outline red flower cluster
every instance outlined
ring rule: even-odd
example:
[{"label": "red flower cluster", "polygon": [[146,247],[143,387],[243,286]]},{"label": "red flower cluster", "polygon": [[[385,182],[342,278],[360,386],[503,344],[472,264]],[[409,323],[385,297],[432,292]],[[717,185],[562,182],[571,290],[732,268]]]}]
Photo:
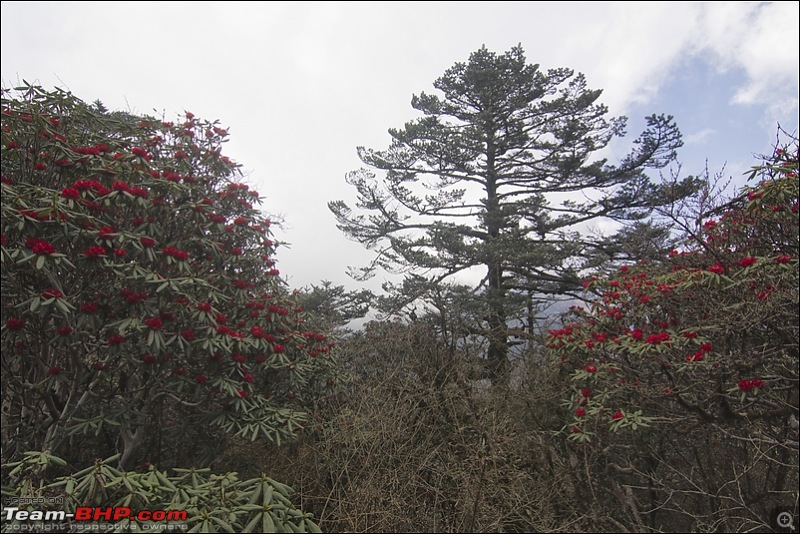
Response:
[{"label": "red flower cluster", "polygon": [[146,160],[146,161],[150,161],[151,158],[146,149],[139,147],[135,147],[131,149],[131,153],[136,156],[140,157]]},{"label": "red flower cluster", "polygon": [[98,182],[93,180],[79,180],[73,183],[73,187],[81,191],[90,190],[94,190],[98,195],[103,196],[109,194],[111,191],[106,188]]},{"label": "red flower cluster", "polygon": [[145,325],[152,330],[161,330],[163,326],[162,320],[158,317],[153,317],[145,320],[144,323]]},{"label": "red flower cluster", "polygon": [[708,268],[709,272],[720,275],[724,274],[725,270],[723,266],[719,263],[717,263]]},{"label": "red flower cluster", "polygon": [[105,256],[106,254],[105,248],[101,246],[91,246],[84,250],[83,253],[86,257],[91,258],[97,258],[101,256]]},{"label": "red flower cluster", "polygon": [[126,288],[120,290],[120,295],[124,297],[128,304],[135,304],[148,298],[148,294],[145,292],[138,292],[138,293]]},{"label": "red flower cluster", "polygon": [[742,392],[748,393],[755,389],[763,389],[764,385],[762,380],[758,379],[744,379],[739,382],[738,387]]},{"label": "red flower cluster", "polygon": [[164,255],[173,257],[181,261],[186,261],[189,257],[189,253],[185,251],[182,251],[173,247],[165,247],[161,249]]},{"label": "red flower cluster", "polygon": [[113,235],[116,231],[113,226],[102,226],[98,231],[98,239],[103,240],[113,240]]},{"label": "red flower cluster", "polygon": [[713,350],[713,345],[710,343],[704,343],[700,346],[699,350],[693,353],[686,356],[686,363],[699,362],[703,360],[706,353]]},{"label": "red flower cluster", "polygon": [[669,333],[665,332],[661,332],[661,333],[649,335],[645,343],[656,345],[663,343],[669,342],[670,337]]},{"label": "red flower cluster", "polygon": [[41,295],[42,298],[47,299],[53,298],[54,299],[59,299],[63,298],[63,296],[62,292],[56,289],[50,289],[42,292]]},{"label": "red flower cluster", "polygon": [[41,255],[49,255],[55,253],[55,247],[51,244],[45,240],[38,238],[33,237],[29,237],[26,241],[25,246],[31,250],[34,254]]},{"label": "red flower cluster", "polygon": [[260,339],[265,336],[265,333],[262,327],[256,325],[252,327],[251,326],[250,332],[253,338]]},{"label": "red flower cluster", "polygon": [[135,196],[143,198],[147,198],[148,194],[146,189],[141,187],[131,187],[126,183],[119,181],[115,181],[112,185],[112,190],[125,192]]},{"label": "red flower cluster", "polygon": [[12,317],[7,320],[6,324],[6,328],[9,330],[15,331],[23,329],[26,323],[25,319]]},{"label": "red flower cluster", "polygon": [[99,306],[94,302],[86,302],[81,304],[80,308],[80,312],[91,315],[99,312]]},{"label": "red flower cluster", "polygon": [[757,259],[753,257],[744,257],[740,262],[741,267],[746,268],[753,265],[757,262]]},{"label": "red flower cluster", "polygon": [[78,199],[80,198],[80,192],[78,189],[74,188],[64,188],[63,190],[62,188],[61,196],[65,198]]},{"label": "red flower cluster", "polygon": [[73,330],[70,326],[62,326],[57,329],[57,334],[60,336],[67,336],[71,334]]}]

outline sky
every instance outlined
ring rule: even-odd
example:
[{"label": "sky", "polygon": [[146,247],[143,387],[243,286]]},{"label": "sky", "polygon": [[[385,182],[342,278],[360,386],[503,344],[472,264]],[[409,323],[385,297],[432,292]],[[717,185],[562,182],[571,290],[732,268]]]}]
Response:
[{"label": "sky", "polygon": [[413,94],[434,93],[433,80],[483,46],[499,54],[521,44],[528,60],[544,69],[566,67],[585,74],[589,87],[604,90],[600,101],[609,107],[609,116],[629,116],[627,145],[642,131],[645,115],[673,114],[686,143],[678,153],[680,176],[700,174],[705,168],[743,185],[743,173],[758,161],[753,156],[772,152],[778,124],[792,133],[798,129],[799,2],[104,2],[1,2],[0,63],[3,88],[14,87],[22,81],[66,89],[85,102],[102,101],[107,108],[174,119],[188,110],[208,121],[217,119],[231,134],[223,152],[243,166],[246,182],[266,197],[265,213],[285,220],[274,236],[288,245],[277,250],[278,266],[292,288],[328,281],[353,289],[378,287],[387,276],[379,275],[368,285],[357,284],[346,275],[347,266],[367,266],[373,254],[340,233],[326,204],[332,200],[355,201],[355,192],[345,181],[346,174],[363,166],[356,154],[356,146],[385,150],[389,144],[388,128],[398,128],[420,115],[409,105]]}]

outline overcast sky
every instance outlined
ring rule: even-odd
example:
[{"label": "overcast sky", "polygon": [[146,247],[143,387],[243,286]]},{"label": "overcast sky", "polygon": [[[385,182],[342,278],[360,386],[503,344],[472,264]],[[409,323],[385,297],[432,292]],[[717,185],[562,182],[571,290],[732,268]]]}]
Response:
[{"label": "overcast sky", "polygon": [[294,288],[326,280],[356,288],[346,274],[347,265],[366,266],[372,255],[340,233],[326,203],[331,200],[354,201],[355,193],[344,181],[345,174],[360,167],[355,147],[387,148],[389,130],[419,116],[410,106],[412,94],[436,92],[431,83],[456,62],[464,62],[482,45],[500,54],[521,43],[529,62],[545,68],[568,67],[585,74],[590,88],[601,89],[611,115],[630,116],[628,143],[641,131],[644,115],[673,114],[684,135],[685,147],[679,153],[683,175],[700,173],[705,166],[740,181],[743,172],[754,163],[753,154],[770,152],[778,123],[791,132],[798,129],[799,2],[73,2],[2,2],[2,86],[14,87],[20,80],[67,89],[87,103],[99,99],[110,109],[162,115],[171,121],[186,110],[229,128],[231,135],[225,154],[244,165],[248,183],[268,198],[263,210],[286,219],[276,237],[292,245],[278,250],[279,267]]}]

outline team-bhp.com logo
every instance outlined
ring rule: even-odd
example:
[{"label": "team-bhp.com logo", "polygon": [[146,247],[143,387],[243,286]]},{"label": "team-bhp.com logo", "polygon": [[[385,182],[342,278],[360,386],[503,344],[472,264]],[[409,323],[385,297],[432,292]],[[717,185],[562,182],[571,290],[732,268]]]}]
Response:
[{"label": "team-bhp.com logo", "polygon": [[152,521],[158,522],[171,521],[186,521],[188,515],[185,510],[144,510],[134,513],[130,507],[76,507],[74,514],[61,510],[24,510],[17,507],[4,507],[3,516],[4,521],[24,522],[28,521],[60,523],[65,521],[74,522],[117,522],[127,519],[131,521],[145,522]]}]

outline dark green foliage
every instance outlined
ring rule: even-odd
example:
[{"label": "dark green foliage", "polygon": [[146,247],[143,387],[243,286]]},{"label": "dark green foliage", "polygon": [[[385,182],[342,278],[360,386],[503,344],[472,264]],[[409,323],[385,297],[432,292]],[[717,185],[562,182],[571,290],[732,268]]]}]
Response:
[{"label": "dark green foliage", "polygon": [[580,272],[599,263],[625,256],[614,244],[620,236],[615,229],[601,234],[586,232],[590,225],[605,221],[618,230],[621,222],[645,220],[653,207],[673,201],[694,191],[693,179],[668,189],[651,182],[644,170],[661,168],[673,161],[682,136],[670,116],[648,116],[646,130],[634,142],[634,149],[614,165],[601,156],[615,138],[624,135],[626,118],[607,118],[607,108],[598,102],[601,91],[589,89],[583,76],[568,69],[540,70],[538,65],[528,65],[521,46],[499,56],[483,47],[471,55],[468,63],[458,63],[433,83],[443,96],[423,93],[412,98],[412,106],[424,115],[401,128],[388,130],[394,140],[386,151],[358,148],[358,154],[367,167],[350,173],[346,179],[358,192],[357,212],[340,200],[329,203],[342,231],[378,253],[367,274],[376,267],[422,274],[432,285],[476,267],[485,273],[476,288],[485,307],[484,320],[476,325],[488,340],[488,359],[497,372],[507,365],[509,321],[516,318],[517,306],[511,303],[511,294],[562,295],[578,288]]}]

